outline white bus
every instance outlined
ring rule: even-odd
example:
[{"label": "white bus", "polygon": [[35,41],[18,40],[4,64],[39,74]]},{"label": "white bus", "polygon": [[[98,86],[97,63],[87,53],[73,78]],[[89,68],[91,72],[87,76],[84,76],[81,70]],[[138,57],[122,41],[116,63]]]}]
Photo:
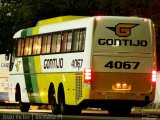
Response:
[{"label": "white bus", "polygon": [[89,17],[77,16],[64,16],[60,17],[39,21],[35,27],[19,30],[14,36],[14,46],[10,64],[9,87],[9,97],[10,101],[19,101],[21,111],[24,112],[29,110],[30,104],[51,104],[53,114],[70,114],[71,112],[80,113],[82,108],[92,107],[96,107],[108,110],[110,115],[129,115],[131,111],[132,106],[145,106],[154,100],[155,93],[156,71],[156,46],[154,25],[150,19],[134,17],[102,16]]}]

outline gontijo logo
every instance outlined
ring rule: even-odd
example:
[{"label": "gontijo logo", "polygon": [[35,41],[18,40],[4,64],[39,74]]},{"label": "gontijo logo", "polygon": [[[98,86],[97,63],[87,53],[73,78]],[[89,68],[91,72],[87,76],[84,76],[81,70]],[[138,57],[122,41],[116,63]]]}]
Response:
[{"label": "gontijo logo", "polygon": [[125,23],[120,23],[116,25],[114,26],[116,27],[105,27],[115,32],[115,34],[119,36],[120,37],[129,37],[127,36],[131,35],[131,29],[140,24]]},{"label": "gontijo logo", "polygon": [[144,39],[137,39],[138,35],[137,37],[136,32],[133,34],[136,34],[131,37],[133,38],[128,38],[128,35],[129,37],[132,33],[133,35],[132,30],[133,28],[139,25],[140,24],[124,23],[118,23],[118,24],[114,26],[116,27],[104,27],[107,28],[115,32],[115,34],[119,37],[115,38],[116,37],[112,35],[111,34],[109,39],[108,36],[102,36],[104,37],[108,37],[106,38],[102,38],[102,37],[98,39],[98,45],[117,46],[115,47],[122,46],[134,46],[132,47],[136,46],[147,47],[148,43],[148,41],[144,36]]}]

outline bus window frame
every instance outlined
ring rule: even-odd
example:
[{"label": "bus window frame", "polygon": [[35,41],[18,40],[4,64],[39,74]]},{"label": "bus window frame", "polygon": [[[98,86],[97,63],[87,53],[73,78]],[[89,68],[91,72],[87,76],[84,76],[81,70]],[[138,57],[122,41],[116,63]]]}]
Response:
[{"label": "bus window frame", "polygon": [[33,43],[33,36],[31,36],[30,38],[29,36],[29,40],[28,51],[28,55],[32,55]]},{"label": "bus window frame", "polygon": [[58,38],[57,32],[53,32],[52,34],[51,45],[51,54],[56,53],[56,50],[57,48],[56,49],[57,45],[56,47],[57,41],[57,36]]},{"label": "bus window frame", "polygon": [[42,42],[42,35],[38,35],[38,39],[37,43],[38,47],[36,53],[36,55],[40,55],[41,54]]},{"label": "bus window frame", "polygon": [[[66,51],[67,52],[71,52],[72,45],[73,39],[73,30],[68,30],[67,38]],[[68,40],[70,40],[70,36],[71,37],[71,41]],[[69,48],[68,50],[68,46],[70,46]],[[71,33],[71,36],[70,35]],[[69,44],[71,45],[68,45]]]},{"label": "bus window frame", "polygon": [[79,47],[79,51],[84,51],[85,46],[86,34],[86,29],[84,29],[80,30],[79,44],[77,45],[79,46],[78,49]]},{"label": "bus window frame", "polygon": [[[21,45],[22,43],[21,38],[20,38],[16,40],[16,56],[21,56]],[[19,42],[20,42],[20,43],[19,44]]]},{"label": "bus window frame", "polygon": [[[79,29],[75,30],[73,30],[73,36],[72,40],[73,38],[72,42],[72,46],[71,51],[73,52],[77,52],[78,50],[78,44],[79,38],[77,34],[78,34]],[[76,39],[75,40],[75,38],[76,38]],[[77,40],[77,38],[78,38],[78,39]],[[75,45],[76,45],[76,46],[75,47]]]},{"label": "bus window frame", "polygon": [[[47,34],[46,54],[49,54],[51,52],[51,40],[52,40],[52,34],[50,33]],[[48,44],[49,42],[50,44]],[[51,37],[49,38],[49,37]],[[50,41],[50,42],[49,41]]]},{"label": "bus window frame", "polygon": [[[83,52],[85,48],[86,34],[86,28],[81,28],[77,29],[72,29],[61,31],[59,31],[36,35],[23,37],[15,39],[16,45],[16,57],[28,56],[32,56],[50,54],[68,53],[79,52]],[[19,53],[18,55],[18,43],[19,39],[21,43]],[[45,47],[45,51],[42,52],[42,48],[43,50]],[[73,48],[75,47],[74,45],[76,44],[76,49]],[[62,40],[64,40],[64,36],[65,37],[65,41]],[[47,40],[50,39],[50,42]],[[65,36],[63,35],[64,32]],[[28,51],[26,50],[27,48],[28,50]],[[64,46],[64,50],[63,48]],[[63,43],[64,42],[66,43]],[[43,46],[44,45],[46,46]]]},{"label": "bus window frame", "polygon": [[47,34],[43,34],[42,36],[41,47],[41,53],[39,54],[46,54],[47,48],[47,43],[48,37],[47,39]]},{"label": "bus window frame", "polygon": [[[71,51],[74,52],[83,52],[85,48],[86,34],[86,28],[80,28],[82,29],[77,29],[73,30],[73,36],[72,40],[73,38],[72,42],[72,46]],[[81,33],[83,37],[84,34],[85,32],[85,36],[83,40],[82,41],[83,44],[81,44],[83,46],[80,46],[80,45]]]},{"label": "bus window frame", "polygon": [[68,35],[68,31],[62,31],[61,43],[61,47],[60,50],[61,48],[60,52],[62,53],[66,52],[67,47]]},{"label": "bus window frame", "polygon": [[[61,48],[62,38],[62,30],[61,32],[57,32],[57,36],[56,45],[56,53],[60,53],[61,52]],[[59,46],[58,47],[58,42],[59,42]],[[58,41],[58,40],[59,40],[59,41]]]},{"label": "bus window frame", "polygon": [[[20,40],[24,42],[21,42],[21,55],[19,56],[23,56],[24,51],[25,39],[26,38],[23,38]],[[22,45],[23,45],[23,46],[22,47]]]},{"label": "bus window frame", "polygon": [[32,55],[37,55],[38,43],[38,35],[34,35],[36,36],[33,36],[33,44],[32,51]]},{"label": "bus window frame", "polygon": [[[25,43],[24,41],[24,47],[23,56],[28,56],[28,47],[26,47],[26,43],[28,44],[27,46],[29,46],[29,41],[29,37],[25,37],[25,41],[24,39]],[[27,43],[27,41],[28,41],[28,42]]]}]

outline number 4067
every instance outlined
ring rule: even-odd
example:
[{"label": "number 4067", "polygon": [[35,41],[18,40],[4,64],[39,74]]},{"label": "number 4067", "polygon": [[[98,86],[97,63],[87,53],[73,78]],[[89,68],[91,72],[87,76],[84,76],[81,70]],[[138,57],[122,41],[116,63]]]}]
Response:
[{"label": "number 4067", "polygon": [[123,61],[125,62],[119,61],[110,61],[103,67],[106,67],[112,69],[112,68],[119,69],[137,69],[140,63],[141,62],[137,62]]}]

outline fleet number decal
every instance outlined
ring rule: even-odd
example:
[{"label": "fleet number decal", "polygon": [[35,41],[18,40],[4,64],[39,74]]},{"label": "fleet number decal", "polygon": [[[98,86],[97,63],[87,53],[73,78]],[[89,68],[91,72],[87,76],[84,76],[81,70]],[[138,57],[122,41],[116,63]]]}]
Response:
[{"label": "fleet number decal", "polygon": [[140,63],[141,62],[137,62],[123,61],[124,62],[120,61],[110,61],[107,63],[106,64],[104,67],[112,69],[114,68],[117,69],[137,69],[139,67]]},{"label": "fleet number decal", "polygon": [[78,68],[78,69],[82,68],[83,60],[84,59],[73,59],[71,63],[71,66],[74,68]]}]

